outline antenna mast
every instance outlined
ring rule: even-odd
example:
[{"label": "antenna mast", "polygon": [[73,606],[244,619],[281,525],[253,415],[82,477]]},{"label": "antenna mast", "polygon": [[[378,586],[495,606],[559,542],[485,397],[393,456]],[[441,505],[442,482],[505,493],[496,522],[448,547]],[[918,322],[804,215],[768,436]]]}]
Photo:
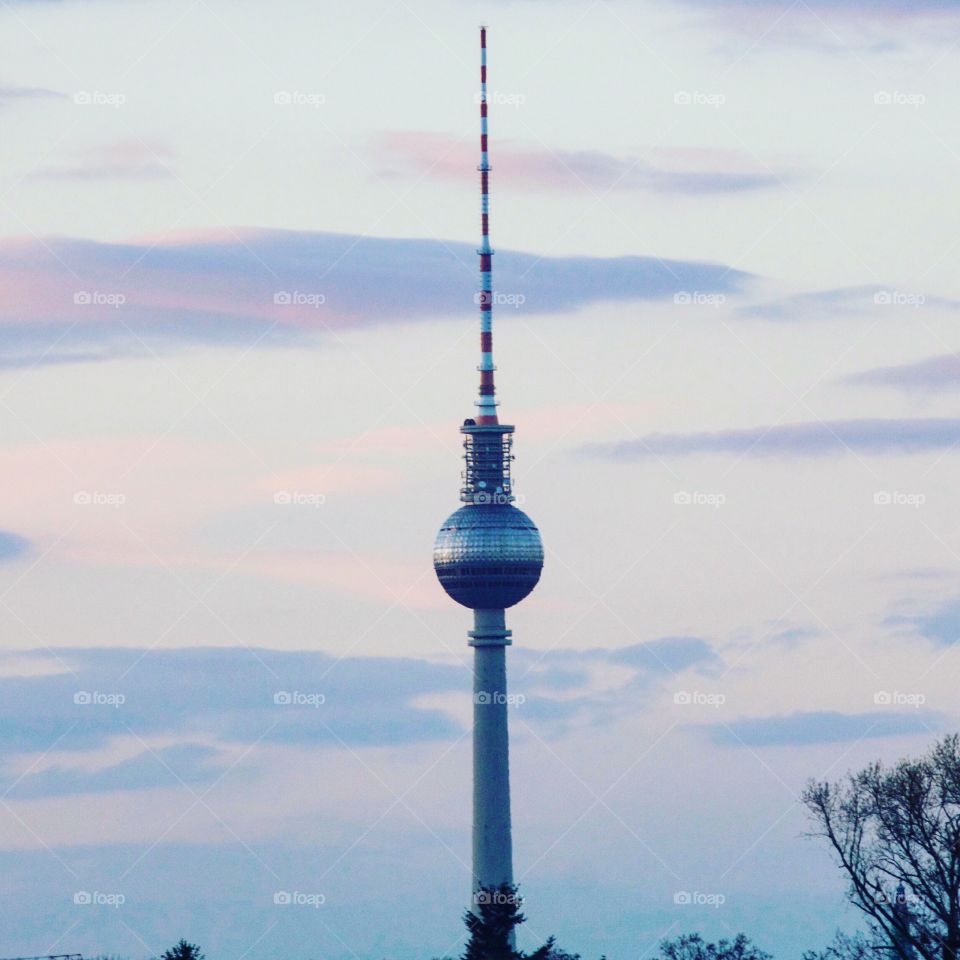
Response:
[{"label": "antenna mast", "polygon": [[481,25],[480,34],[481,53],[480,72],[480,138],[481,160],[478,168],[481,179],[481,245],[478,251],[480,259],[480,288],[479,297],[481,328],[481,353],[479,398],[477,402],[477,425],[494,425],[498,423],[495,394],[492,337],[492,308],[493,300],[492,277],[492,251],[489,239],[489,174],[491,170],[488,153],[487,68],[486,27]]}]

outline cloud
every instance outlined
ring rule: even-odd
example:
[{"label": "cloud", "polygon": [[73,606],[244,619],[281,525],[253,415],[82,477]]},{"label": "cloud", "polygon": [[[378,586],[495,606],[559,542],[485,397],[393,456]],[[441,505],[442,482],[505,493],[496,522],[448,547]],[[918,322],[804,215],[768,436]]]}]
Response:
[{"label": "cloud", "polygon": [[[441,241],[270,230],[224,231],[149,242],[114,244],[75,239],[13,240],[0,243],[0,367],[48,362],[59,363],[133,355],[194,343],[233,343],[290,344],[332,329],[464,315],[475,310],[476,255],[474,245]],[[567,311],[600,301],[665,299],[682,290],[738,291],[749,275],[716,264],[661,260],[650,257],[545,257],[502,250],[497,255],[496,291],[521,296],[526,314]]]},{"label": "cloud", "polygon": [[884,621],[887,626],[908,626],[924,637],[944,646],[954,645],[960,638],[960,597],[944,604],[930,613],[908,616],[899,615],[889,617]]},{"label": "cloud", "polygon": [[32,175],[32,179],[56,181],[92,181],[117,180],[142,181],[171,178],[174,174],[170,162],[174,157],[173,152],[161,142],[138,139],[131,139],[91,148],[79,152],[74,160],[68,164],[43,168]]},{"label": "cloud", "polygon": [[[191,743],[212,738],[223,744],[238,743],[388,745],[446,738],[460,733],[458,726],[439,712],[415,708],[410,701],[427,692],[469,688],[469,673],[460,667],[396,658],[336,658],[322,653],[212,648],[185,650],[92,649],[58,651],[69,672],[0,675],[0,754],[9,759],[20,754],[43,753],[55,746],[59,753],[90,752],[125,738],[180,737]],[[98,790],[121,784],[128,788],[153,785],[157,779],[156,760],[145,757],[84,777],[79,770],[52,772],[39,781],[28,775],[18,782],[25,791],[45,785],[59,793],[68,787]],[[210,755],[188,751],[175,755],[193,778],[215,775]],[[7,778],[17,780],[12,769]]]},{"label": "cloud", "polygon": [[[714,33],[747,37],[755,41],[760,31],[763,43],[755,43],[746,51],[760,54],[774,46],[798,47],[820,55],[848,57],[853,51],[868,56],[883,56],[904,51],[911,40],[932,43],[953,43],[956,39],[957,15],[960,10],[956,0],[810,0],[800,3],[784,0],[686,0],[687,6],[701,9]],[[739,46],[727,52],[743,55]]]},{"label": "cloud", "polygon": [[720,660],[706,640],[696,637],[667,637],[649,642],[609,651],[604,651],[600,654],[611,662],[628,666],[654,673],[674,674],[695,666],[702,667],[713,667],[719,665]]},{"label": "cloud", "polygon": [[89,771],[58,764],[28,775],[14,785],[9,795],[13,799],[21,799],[156,788],[209,782],[222,773],[225,765],[217,761],[220,755],[215,749],[198,744],[187,743],[154,750],[145,750],[136,756],[97,770]]},{"label": "cloud", "polygon": [[[618,156],[593,150],[574,151],[540,149],[507,141],[497,145],[495,159],[499,188],[543,189],[642,190],[666,194],[697,195],[744,192],[780,187],[797,178],[796,170],[781,165],[780,172],[734,151],[699,148],[650,148],[645,155]],[[420,176],[429,171],[432,177],[444,177],[460,181],[475,178],[476,144],[436,133],[410,131],[383,134],[376,141],[375,152],[387,175]]]},{"label": "cloud", "polygon": [[[955,15],[959,12],[957,0],[805,0],[805,5],[814,10],[830,11],[835,13],[875,17],[923,17],[941,14]],[[723,7],[753,9],[764,7],[774,10],[789,10],[796,6],[795,0],[724,0],[720,4],[707,0],[690,0],[690,2],[715,8],[719,5]]]},{"label": "cloud", "polygon": [[21,101],[49,100],[54,99],[66,99],[67,95],[63,92],[41,87],[23,86],[11,84],[0,84],[0,107],[13,103]]},{"label": "cloud", "polygon": [[[58,658],[44,651],[0,655],[0,761],[11,798],[154,788],[182,779],[191,784],[216,780],[231,749],[254,743],[281,746],[325,746],[335,749],[410,745],[459,738],[472,708],[469,666],[395,657],[336,657],[319,652],[234,648],[155,650],[114,648],[58,651]],[[665,638],[619,650],[514,651],[514,690],[528,690],[523,716],[546,736],[556,735],[571,720],[594,723],[637,711],[636,689],[658,684],[664,675],[719,662],[707,643],[697,638]],[[454,712],[433,706],[452,698],[459,707]]]},{"label": "cloud", "polygon": [[0,562],[19,559],[29,553],[30,547],[29,541],[19,535],[6,531],[0,530]]},{"label": "cloud", "polygon": [[844,382],[853,385],[891,387],[906,390],[938,391],[960,389],[960,354],[945,354],[927,358],[913,363],[875,368],[845,377]]},{"label": "cloud", "polygon": [[868,419],[801,422],[713,432],[678,434],[654,433],[637,439],[612,443],[586,445],[580,449],[583,454],[616,461],[633,461],[653,457],[685,456],[703,454],[761,457],[807,457],[853,453],[871,455],[904,455],[922,453],[933,450],[948,450],[960,444],[960,419],[926,418],[922,419]]},{"label": "cloud", "polygon": [[960,309],[960,302],[913,291],[899,290],[890,286],[857,286],[794,294],[763,303],[744,305],[737,310],[745,318],[792,322],[833,320],[843,317],[889,314],[893,316],[923,308]]},{"label": "cloud", "polygon": [[928,712],[913,711],[909,713],[875,712],[860,714],[846,714],[832,711],[797,712],[783,716],[742,719],[727,723],[704,724],[699,727],[707,732],[711,741],[716,745],[745,747],[786,746],[802,746],[917,734],[928,734],[942,726],[939,716]]}]

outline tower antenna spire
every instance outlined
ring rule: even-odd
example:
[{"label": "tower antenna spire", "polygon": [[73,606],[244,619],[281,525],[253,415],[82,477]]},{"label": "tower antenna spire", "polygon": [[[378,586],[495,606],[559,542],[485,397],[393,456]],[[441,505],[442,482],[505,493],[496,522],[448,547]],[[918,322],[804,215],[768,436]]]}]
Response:
[{"label": "tower antenna spire", "polygon": [[481,193],[481,244],[478,250],[480,261],[480,289],[478,299],[480,310],[480,346],[481,352],[479,398],[475,403],[477,410],[476,422],[480,425],[494,425],[498,423],[495,392],[492,335],[492,311],[493,299],[492,276],[492,251],[489,238],[489,178],[491,167],[489,162],[488,143],[487,65],[486,26],[480,26],[480,162],[479,166]]}]

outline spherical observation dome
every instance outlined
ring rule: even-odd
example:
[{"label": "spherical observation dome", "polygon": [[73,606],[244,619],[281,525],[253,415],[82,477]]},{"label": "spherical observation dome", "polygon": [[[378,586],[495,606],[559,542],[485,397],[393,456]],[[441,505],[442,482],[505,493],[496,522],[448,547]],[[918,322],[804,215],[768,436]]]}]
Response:
[{"label": "spherical observation dome", "polygon": [[543,547],[538,528],[524,512],[508,503],[494,504],[469,504],[458,509],[441,526],[434,545],[434,567],[441,584],[452,599],[465,606],[474,609],[499,609],[513,606],[527,596],[538,582],[543,564]]}]

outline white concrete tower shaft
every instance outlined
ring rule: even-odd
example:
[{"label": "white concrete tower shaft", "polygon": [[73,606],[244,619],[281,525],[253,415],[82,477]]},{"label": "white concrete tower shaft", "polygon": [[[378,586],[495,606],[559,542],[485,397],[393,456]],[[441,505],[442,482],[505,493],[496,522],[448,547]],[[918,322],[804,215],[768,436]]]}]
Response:
[{"label": "white concrete tower shaft", "polygon": [[508,727],[507,710],[506,646],[511,643],[511,632],[505,628],[505,610],[475,609],[474,614],[474,630],[469,633],[470,643],[474,649],[473,803],[473,892],[513,883]]}]

